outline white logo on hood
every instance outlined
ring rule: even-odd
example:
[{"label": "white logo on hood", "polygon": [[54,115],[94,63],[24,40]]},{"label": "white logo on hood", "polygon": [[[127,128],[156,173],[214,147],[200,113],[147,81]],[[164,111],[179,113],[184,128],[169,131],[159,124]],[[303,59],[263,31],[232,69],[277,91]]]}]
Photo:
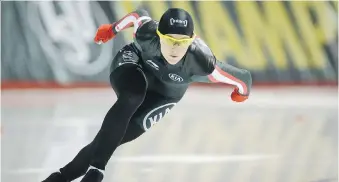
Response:
[{"label": "white logo on hood", "polygon": [[178,19],[170,18],[170,25],[179,24],[185,26],[183,27],[187,27],[187,20],[182,20]]}]

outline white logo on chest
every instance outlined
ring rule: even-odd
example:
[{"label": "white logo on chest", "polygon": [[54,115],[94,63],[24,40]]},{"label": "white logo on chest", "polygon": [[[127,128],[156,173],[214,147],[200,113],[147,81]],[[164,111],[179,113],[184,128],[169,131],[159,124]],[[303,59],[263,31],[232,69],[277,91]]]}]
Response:
[{"label": "white logo on chest", "polygon": [[168,75],[171,80],[178,82],[182,82],[183,80],[183,78],[182,77],[178,75],[173,73],[169,73]]}]

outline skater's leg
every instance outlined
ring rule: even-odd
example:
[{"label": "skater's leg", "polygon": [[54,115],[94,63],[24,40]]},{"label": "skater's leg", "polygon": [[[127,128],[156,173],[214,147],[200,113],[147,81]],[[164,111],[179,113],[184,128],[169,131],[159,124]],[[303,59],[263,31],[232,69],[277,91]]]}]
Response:
[{"label": "skater's leg", "polygon": [[[104,119],[104,121],[100,130],[94,140],[80,151],[73,160],[64,167],[60,169],[61,173],[54,175],[55,177],[50,178],[53,174],[44,181],[49,182],[56,182],[73,180],[85,174],[91,164],[98,168],[103,168],[106,164],[113,152],[119,144],[124,135],[125,131],[130,119],[135,111],[143,101],[146,93],[147,83],[145,76],[138,64],[139,58],[135,52],[134,48],[130,45],[126,45],[115,57],[112,62],[111,67],[110,82],[118,98],[116,102],[108,112]],[[68,180],[58,180],[66,178]]]},{"label": "skater's leg", "polygon": [[[80,151],[73,160],[64,167],[60,169],[60,171],[63,175],[67,179],[71,181],[85,174],[90,165],[91,158],[92,154],[91,150],[93,141],[82,149]],[[144,133],[144,130],[139,126],[134,123],[129,123],[128,127],[124,136],[119,146],[126,143],[131,141],[137,138]]]},{"label": "skater's leg", "polygon": [[61,173],[69,180],[73,180],[83,175],[87,170],[90,165],[91,165],[100,169],[104,169],[113,152],[121,142],[130,119],[143,100],[146,92],[147,83],[141,70],[137,66],[125,65],[127,66],[118,67],[110,76],[112,86],[116,92],[118,96],[116,103],[111,108],[106,115],[100,130],[94,140],[80,151],[76,157],[68,164],[64,167],[60,169]]},{"label": "skater's leg", "polygon": [[[122,69],[118,69],[122,67],[116,69],[111,76],[111,82],[113,86],[116,90],[118,94],[118,99],[114,105],[107,114],[104,119],[102,126],[95,139],[94,146],[94,150],[92,155],[92,159],[90,165],[100,169],[104,170],[107,163],[114,151],[119,145],[124,135],[130,120],[133,115],[138,108],[142,103],[146,94],[147,82],[142,70],[137,67],[128,65]],[[117,77],[114,73],[119,72]]]}]

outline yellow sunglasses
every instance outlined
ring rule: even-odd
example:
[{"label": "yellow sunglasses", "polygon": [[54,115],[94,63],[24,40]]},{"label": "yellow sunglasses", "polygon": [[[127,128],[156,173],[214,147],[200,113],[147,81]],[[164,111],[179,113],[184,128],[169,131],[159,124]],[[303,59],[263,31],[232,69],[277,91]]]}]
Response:
[{"label": "yellow sunglasses", "polygon": [[186,46],[191,44],[194,40],[196,36],[195,34],[190,38],[180,39],[176,39],[172,37],[165,35],[164,35],[158,31],[158,28],[156,31],[160,38],[166,42],[167,44],[172,45]]}]

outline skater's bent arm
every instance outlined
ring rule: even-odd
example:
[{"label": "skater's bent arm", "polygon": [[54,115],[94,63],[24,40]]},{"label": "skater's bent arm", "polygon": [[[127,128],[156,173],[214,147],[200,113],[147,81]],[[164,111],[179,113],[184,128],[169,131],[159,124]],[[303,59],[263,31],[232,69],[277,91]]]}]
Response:
[{"label": "skater's bent arm", "polygon": [[209,81],[213,83],[218,83],[218,82],[230,84],[235,86],[239,89],[239,93],[243,95],[249,95],[252,84],[252,78],[250,73],[248,70],[237,68],[228,64],[218,61],[216,61],[216,63],[214,71],[209,75],[208,76]]},{"label": "skater's bent arm", "polygon": [[252,78],[250,72],[244,69],[241,69],[222,62],[220,61],[216,61],[214,66],[214,70],[209,74],[206,76],[194,76],[192,77],[193,81],[197,82],[214,83],[223,83],[230,84],[235,86],[239,89],[239,93],[243,95],[249,95],[252,84]]},{"label": "skater's bent arm", "polygon": [[115,34],[116,34],[121,31],[131,27],[134,27],[134,34],[135,34],[139,27],[144,23],[150,20],[151,20],[151,18],[148,13],[147,11],[141,9],[132,12],[128,14],[124,17],[122,18],[118,21],[113,24],[113,30]]}]

